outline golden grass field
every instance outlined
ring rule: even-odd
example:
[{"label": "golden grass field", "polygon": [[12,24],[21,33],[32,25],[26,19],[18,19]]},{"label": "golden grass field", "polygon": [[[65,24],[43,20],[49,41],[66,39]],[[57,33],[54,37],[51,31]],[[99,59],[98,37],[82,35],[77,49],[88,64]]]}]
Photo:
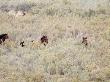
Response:
[{"label": "golden grass field", "polygon": [[[0,34],[5,33],[9,34],[9,39],[7,39],[4,43],[0,45],[0,82],[110,82],[110,20],[109,7],[99,6],[98,7],[96,10],[89,9],[85,10],[80,8],[77,1],[78,0],[29,0],[25,1],[21,0],[20,1],[16,0],[8,0],[10,1],[4,0],[5,1],[0,0]],[[26,16],[16,16],[12,14],[7,13],[11,10],[13,10],[26,12]],[[44,45],[40,43],[40,37],[47,34],[49,43],[45,46]],[[82,43],[82,37],[86,37],[85,36],[87,37],[88,46],[86,46]],[[19,45],[21,41],[24,41],[25,46],[23,48]]]}]

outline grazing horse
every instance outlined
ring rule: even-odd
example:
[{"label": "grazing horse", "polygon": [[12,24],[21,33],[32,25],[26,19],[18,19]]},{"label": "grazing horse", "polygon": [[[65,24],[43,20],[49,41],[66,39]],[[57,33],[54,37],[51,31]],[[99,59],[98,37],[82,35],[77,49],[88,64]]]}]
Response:
[{"label": "grazing horse", "polygon": [[46,47],[46,44],[48,44],[48,40],[47,36],[42,36],[40,40],[42,44],[43,43]]},{"label": "grazing horse", "polygon": [[9,38],[8,34],[1,34],[0,37],[0,44],[2,44],[5,40]]},{"label": "grazing horse", "polygon": [[82,40],[83,38],[82,43],[85,44],[86,47],[88,45],[87,38],[88,37],[83,37]]},{"label": "grazing horse", "polygon": [[19,43],[21,44],[20,45],[23,47],[25,46],[24,43],[24,41],[23,41]]}]

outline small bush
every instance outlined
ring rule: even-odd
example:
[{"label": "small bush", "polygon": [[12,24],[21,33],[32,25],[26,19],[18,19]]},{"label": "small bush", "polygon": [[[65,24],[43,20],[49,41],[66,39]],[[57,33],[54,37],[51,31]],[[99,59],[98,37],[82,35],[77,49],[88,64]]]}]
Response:
[{"label": "small bush", "polygon": [[50,8],[46,9],[46,14],[50,16],[54,16],[57,12],[57,10],[53,8]]},{"label": "small bush", "polygon": [[66,5],[72,3],[68,0],[63,0],[63,3]]},{"label": "small bush", "polygon": [[82,16],[87,17],[95,16],[95,14],[96,14],[94,10],[89,9],[89,11],[83,13],[85,14]]}]

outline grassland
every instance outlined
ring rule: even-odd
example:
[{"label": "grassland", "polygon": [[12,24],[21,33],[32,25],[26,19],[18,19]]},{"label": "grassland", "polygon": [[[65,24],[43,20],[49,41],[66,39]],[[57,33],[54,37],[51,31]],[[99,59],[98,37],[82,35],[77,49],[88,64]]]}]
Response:
[{"label": "grassland", "polygon": [[[0,46],[0,82],[110,82],[110,21],[109,6],[98,6],[97,8],[93,9],[82,9],[79,5],[78,1],[74,0],[38,0],[29,0],[25,1],[21,0],[20,1],[14,0],[3,0],[5,1],[0,1],[0,34],[5,33],[9,34],[9,39],[5,41],[5,43],[1,45]],[[25,16],[19,16],[17,17],[8,13],[11,10],[27,12]],[[49,40],[49,44],[45,46],[39,42],[42,35],[47,35]],[[81,43],[82,39],[82,37],[86,37],[85,36],[89,39],[87,39],[88,43],[88,46],[85,46],[85,45]],[[22,41],[24,41],[26,46],[22,47],[18,44]]]}]

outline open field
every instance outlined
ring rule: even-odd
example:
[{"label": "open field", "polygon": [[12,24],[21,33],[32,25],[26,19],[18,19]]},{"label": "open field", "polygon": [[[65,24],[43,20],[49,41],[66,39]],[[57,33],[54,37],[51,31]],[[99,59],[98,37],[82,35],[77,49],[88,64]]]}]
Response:
[{"label": "open field", "polygon": [[[0,82],[110,82],[110,18],[109,3],[106,2],[108,0],[104,0],[105,2],[99,0],[99,3],[91,2],[91,4],[85,0],[83,1],[87,2],[87,4],[83,2],[80,1],[82,0],[23,0],[3,0],[5,1],[0,0],[0,34],[5,33],[9,34],[9,39],[7,39],[4,43],[0,45]],[[49,42],[45,47],[42,43],[41,45],[40,38],[44,35],[48,36],[48,40]],[[15,16],[15,14],[10,14],[8,13],[12,10],[17,11],[21,11],[26,13],[26,15],[22,16]],[[88,45],[86,47],[82,42],[82,37],[87,37],[87,41]],[[20,43],[22,41],[24,41],[25,46],[21,48]],[[81,2],[82,3],[80,5],[79,2]],[[97,7],[97,4],[101,4],[99,5]],[[83,4],[85,6],[82,8]],[[87,0],[90,1],[94,1],[92,0]]]}]

